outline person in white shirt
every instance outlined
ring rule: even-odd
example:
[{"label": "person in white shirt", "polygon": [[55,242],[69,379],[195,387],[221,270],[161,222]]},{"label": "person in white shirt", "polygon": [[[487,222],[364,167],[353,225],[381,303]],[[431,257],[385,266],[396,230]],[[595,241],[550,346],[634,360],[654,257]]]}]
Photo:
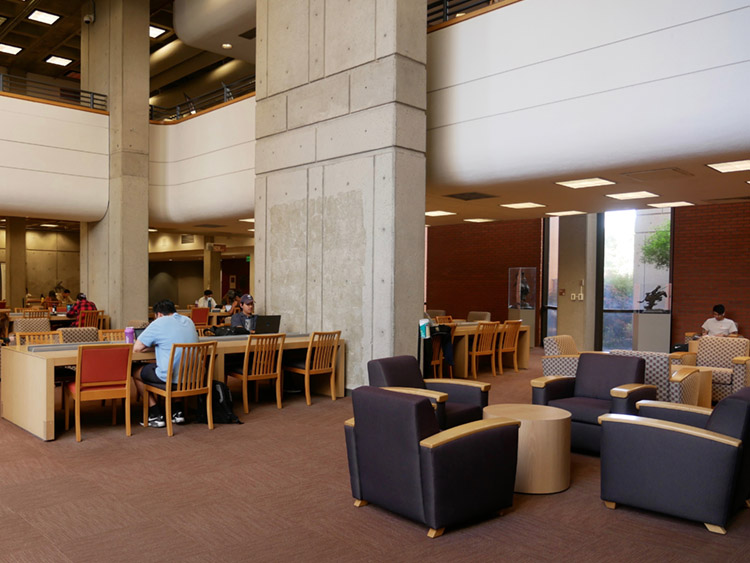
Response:
[{"label": "person in white shirt", "polygon": [[197,307],[207,307],[211,309],[216,308],[217,306],[216,302],[212,296],[213,292],[209,289],[204,291],[204,296],[199,299],[197,303]]},{"label": "person in white shirt", "polygon": [[713,307],[713,316],[705,321],[702,326],[702,335],[715,336],[727,336],[738,333],[738,328],[735,322],[729,319],[724,316],[725,308],[722,304],[718,304]]}]

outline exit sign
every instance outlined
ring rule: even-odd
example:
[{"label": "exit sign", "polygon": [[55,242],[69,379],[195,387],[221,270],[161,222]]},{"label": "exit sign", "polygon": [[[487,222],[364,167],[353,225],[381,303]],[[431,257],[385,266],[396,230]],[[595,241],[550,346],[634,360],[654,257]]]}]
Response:
[{"label": "exit sign", "polygon": [[251,258],[248,254],[248,256],[246,256],[246,262],[249,263],[251,262]]}]

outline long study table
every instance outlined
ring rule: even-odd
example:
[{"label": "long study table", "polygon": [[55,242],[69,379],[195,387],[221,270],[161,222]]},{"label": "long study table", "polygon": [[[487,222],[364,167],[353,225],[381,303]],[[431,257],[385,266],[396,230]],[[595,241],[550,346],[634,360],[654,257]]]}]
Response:
[{"label": "long study table", "polygon": [[[470,377],[471,373],[471,365],[469,359],[469,350],[470,336],[474,334],[476,330],[476,323],[457,324],[454,336],[453,346],[454,360],[454,366],[453,371],[455,377],[464,378]],[[530,336],[529,325],[521,325],[519,335],[517,346],[517,361],[519,369],[528,369],[529,364],[530,346]],[[506,352],[503,356],[503,367],[512,367],[512,355]]]},{"label": "long study table", "polygon": [[[45,347],[33,346],[2,346],[2,376],[0,394],[0,416],[44,440],[55,440],[55,393],[54,368],[58,366],[75,365],[77,360],[77,345],[69,345],[50,351],[37,351]],[[245,337],[202,338],[201,341],[212,340],[218,341],[217,352],[214,364],[214,379],[224,380],[225,354],[244,354],[247,341]],[[336,396],[343,397],[345,393],[345,355],[346,342],[340,339],[336,368]],[[309,335],[287,336],[283,350],[306,349],[309,343]],[[328,377],[311,377],[311,387],[314,392],[330,395]],[[154,361],[154,352],[133,353],[133,361]]]}]

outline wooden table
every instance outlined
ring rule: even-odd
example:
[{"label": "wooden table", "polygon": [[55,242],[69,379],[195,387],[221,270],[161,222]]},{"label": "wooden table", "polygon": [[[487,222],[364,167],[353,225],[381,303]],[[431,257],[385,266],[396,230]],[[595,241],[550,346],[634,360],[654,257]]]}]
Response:
[{"label": "wooden table", "polygon": [[498,404],[485,407],[483,411],[483,419],[503,417],[519,420],[521,424],[519,430],[518,457],[514,492],[542,494],[556,493],[567,489],[570,484],[570,439],[571,413],[565,410],[541,405],[515,404]]},{"label": "wooden table", "polygon": [[[27,346],[16,347],[6,346],[2,348],[2,379],[0,383],[0,416],[44,440],[51,440],[55,438],[54,417],[55,397],[54,370],[56,366],[75,365],[77,360],[77,349],[45,352],[29,352]],[[214,364],[214,379],[224,380],[225,354],[244,353],[247,339],[234,340],[218,340],[217,355]],[[337,397],[343,397],[345,393],[345,341],[341,340],[338,352],[335,382]],[[285,341],[284,350],[306,349],[309,342],[309,336],[290,336]],[[311,379],[311,386],[313,390],[322,394],[330,394],[329,378],[317,377]],[[154,361],[154,352],[133,353],[133,360]]]},{"label": "wooden table", "polygon": [[[468,378],[470,373],[469,348],[470,336],[474,334],[476,330],[476,323],[457,325],[454,335],[453,347],[454,359],[454,377]],[[517,355],[518,367],[521,369],[528,369],[530,352],[530,331],[528,325],[522,325],[520,328],[517,346]],[[512,357],[508,354],[503,354],[503,366],[507,366],[507,361],[511,361],[510,366],[512,369]]]}]

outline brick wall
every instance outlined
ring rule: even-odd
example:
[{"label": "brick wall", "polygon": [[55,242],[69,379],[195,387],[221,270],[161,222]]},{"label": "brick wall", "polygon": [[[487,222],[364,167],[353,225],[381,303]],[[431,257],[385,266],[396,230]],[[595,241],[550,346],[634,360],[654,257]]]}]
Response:
[{"label": "brick wall", "polygon": [[445,309],[447,313],[457,318],[465,318],[469,311],[490,311],[493,320],[507,320],[508,268],[513,267],[537,267],[537,316],[536,327],[540,328],[539,313],[541,290],[541,274],[543,226],[541,219],[530,220],[477,224],[469,224],[432,227],[428,228],[427,259],[427,303],[429,309]]},{"label": "brick wall", "polygon": [[746,336],[750,335],[750,203],[675,208],[674,219],[673,260],[672,342],[682,342],[686,331],[698,331],[705,320],[710,317],[713,304],[722,303],[727,309],[727,317],[737,322],[741,333]]}]

